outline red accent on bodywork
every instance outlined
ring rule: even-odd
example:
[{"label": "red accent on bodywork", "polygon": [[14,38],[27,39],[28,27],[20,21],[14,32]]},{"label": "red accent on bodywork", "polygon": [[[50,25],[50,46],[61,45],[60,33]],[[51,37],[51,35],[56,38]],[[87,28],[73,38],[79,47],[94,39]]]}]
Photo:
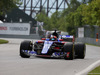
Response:
[{"label": "red accent on bodywork", "polygon": [[46,38],[42,38],[41,40],[46,40]]},{"label": "red accent on bodywork", "polygon": [[60,47],[56,47],[53,49],[60,49]]},{"label": "red accent on bodywork", "polygon": [[62,44],[68,43],[66,42],[62,42]]},{"label": "red accent on bodywork", "polygon": [[43,43],[43,41],[37,41],[37,43]]},{"label": "red accent on bodywork", "polygon": [[70,52],[67,52],[66,57],[69,58],[69,56]]},{"label": "red accent on bodywork", "polygon": [[63,39],[59,39],[61,41],[65,41]]},{"label": "red accent on bodywork", "polygon": [[36,56],[43,57],[52,57],[49,55],[38,55]]}]

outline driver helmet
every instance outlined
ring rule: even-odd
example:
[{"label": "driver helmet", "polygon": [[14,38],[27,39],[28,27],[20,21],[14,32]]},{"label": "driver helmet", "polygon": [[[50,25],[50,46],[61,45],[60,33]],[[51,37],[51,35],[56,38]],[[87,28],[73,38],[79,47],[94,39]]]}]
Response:
[{"label": "driver helmet", "polygon": [[52,36],[51,39],[52,41],[56,41],[57,39],[57,37],[56,36]]}]

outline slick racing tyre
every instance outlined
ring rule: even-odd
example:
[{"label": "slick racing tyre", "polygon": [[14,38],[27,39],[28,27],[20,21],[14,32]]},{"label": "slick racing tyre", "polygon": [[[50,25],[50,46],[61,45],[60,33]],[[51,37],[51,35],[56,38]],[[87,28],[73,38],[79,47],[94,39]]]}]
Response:
[{"label": "slick racing tyre", "polygon": [[30,56],[31,55],[26,55],[28,54],[23,51],[25,50],[29,51],[27,50],[31,51],[32,50],[32,46],[31,41],[23,41],[20,46],[20,56],[24,58],[29,58]]},{"label": "slick racing tyre", "polygon": [[75,50],[76,59],[77,58],[84,59],[86,52],[86,47],[84,43],[76,43],[74,48]]},{"label": "slick racing tyre", "polygon": [[73,43],[66,43],[64,46],[64,54],[65,52],[64,58],[67,60],[73,60],[74,58],[74,48]]}]

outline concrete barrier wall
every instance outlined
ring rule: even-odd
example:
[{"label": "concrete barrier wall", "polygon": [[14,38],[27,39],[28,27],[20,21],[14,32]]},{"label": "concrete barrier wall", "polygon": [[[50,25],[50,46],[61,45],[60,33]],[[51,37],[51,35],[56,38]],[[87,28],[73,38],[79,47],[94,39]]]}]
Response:
[{"label": "concrete barrier wall", "polygon": [[14,38],[27,39],[40,39],[40,36],[37,34],[32,34],[28,35],[0,35],[0,38]]},{"label": "concrete barrier wall", "polygon": [[[1,23],[0,26],[0,38],[16,38],[29,39],[40,39],[40,37],[38,33],[36,34],[35,32],[33,35],[33,30],[31,26],[30,27],[30,23]],[[31,30],[30,31],[30,29],[31,29]],[[30,34],[30,32],[31,32],[31,33]]]},{"label": "concrete barrier wall", "polygon": [[97,43],[96,41],[96,38],[76,38],[76,40],[75,38],[76,42],[81,42],[91,44],[100,46],[100,40],[99,38]]},{"label": "concrete barrier wall", "polygon": [[10,35],[8,34],[13,35],[29,35],[30,33],[30,24],[28,23],[1,23],[0,26],[0,34],[4,34],[7,35],[5,34]]}]

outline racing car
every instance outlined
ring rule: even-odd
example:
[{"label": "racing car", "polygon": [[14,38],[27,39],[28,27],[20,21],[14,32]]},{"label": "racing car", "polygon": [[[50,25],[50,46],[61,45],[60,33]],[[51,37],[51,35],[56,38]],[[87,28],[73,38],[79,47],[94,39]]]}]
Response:
[{"label": "racing car", "polygon": [[[23,58],[29,58],[31,56],[38,56],[45,57],[49,57],[53,58],[51,57],[58,58],[63,58],[67,60],[74,60],[72,59],[77,58],[84,59],[86,52],[85,54],[86,50],[86,47],[84,43],[78,43],[74,41],[74,36],[68,35],[60,35],[58,39],[57,37],[52,35],[50,38],[42,38],[41,40],[37,40],[37,41],[33,43],[32,41],[25,41],[21,42],[20,49],[20,56]],[[66,41],[63,41],[63,39],[61,39],[62,37],[66,38],[70,40],[70,42]]]}]

